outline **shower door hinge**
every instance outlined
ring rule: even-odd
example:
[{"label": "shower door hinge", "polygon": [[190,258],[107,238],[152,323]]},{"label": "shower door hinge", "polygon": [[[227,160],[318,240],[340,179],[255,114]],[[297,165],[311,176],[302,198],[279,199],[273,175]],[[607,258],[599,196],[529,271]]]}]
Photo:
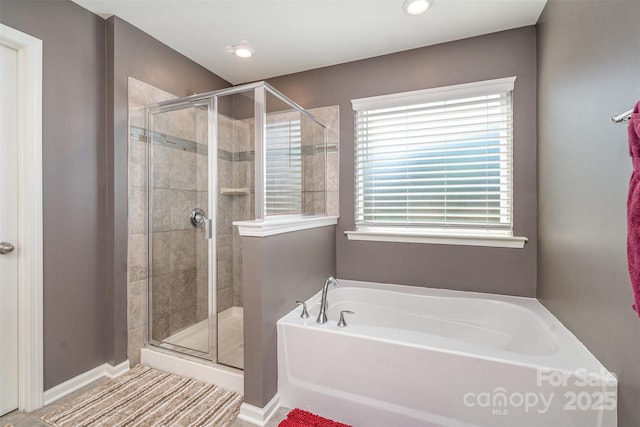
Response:
[{"label": "shower door hinge", "polygon": [[205,234],[206,238],[210,240],[213,239],[213,220],[209,218],[210,219],[206,219],[205,224]]}]

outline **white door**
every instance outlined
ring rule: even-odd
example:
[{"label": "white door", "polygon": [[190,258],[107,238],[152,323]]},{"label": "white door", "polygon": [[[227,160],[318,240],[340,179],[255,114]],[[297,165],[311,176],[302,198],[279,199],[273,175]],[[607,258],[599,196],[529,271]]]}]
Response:
[{"label": "white door", "polygon": [[17,263],[18,249],[13,249],[17,244],[17,206],[18,202],[17,181],[18,96],[18,54],[16,50],[0,44],[0,416],[18,407],[18,272]]}]

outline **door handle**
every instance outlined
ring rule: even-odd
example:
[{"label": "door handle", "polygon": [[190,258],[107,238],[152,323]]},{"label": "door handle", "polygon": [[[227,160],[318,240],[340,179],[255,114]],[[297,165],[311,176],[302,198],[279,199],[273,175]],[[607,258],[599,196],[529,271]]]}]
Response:
[{"label": "door handle", "polygon": [[8,254],[14,251],[15,248],[11,243],[7,242],[0,242],[0,254],[5,255],[3,254]]},{"label": "door handle", "polygon": [[209,218],[210,219],[206,219],[204,223],[205,225],[205,237],[210,240],[213,239],[213,220]]},{"label": "door handle", "polygon": [[193,226],[195,227],[199,227],[205,224],[206,218],[205,212],[201,209],[199,208],[195,208],[191,211],[190,216],[190,220]]}]

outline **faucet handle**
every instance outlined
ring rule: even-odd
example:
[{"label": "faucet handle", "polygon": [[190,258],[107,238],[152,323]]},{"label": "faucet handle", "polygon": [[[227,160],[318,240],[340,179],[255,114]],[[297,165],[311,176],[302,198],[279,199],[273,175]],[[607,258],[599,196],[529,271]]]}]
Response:
[{"label": "faucet handle", "polygon": [[347,324],[344,317],[344,314],[356,314],[352,311],[348,310],[342,310],[344,311],[340,311],[340,317],[338,323],[338,327],[343,327],[347,326]]},{"label": "faucet handle", "polygon": [[309,318],[310,316],[308,311],[307,308],[306,302],[302,301],[296,301],[297,304],[302,306],[303,307],[302,312],[300,317],[303,318]]}]

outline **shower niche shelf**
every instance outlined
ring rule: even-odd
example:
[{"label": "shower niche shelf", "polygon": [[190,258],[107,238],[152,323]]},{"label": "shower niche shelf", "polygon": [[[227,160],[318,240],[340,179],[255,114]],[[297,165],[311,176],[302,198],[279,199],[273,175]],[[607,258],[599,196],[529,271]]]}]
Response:
[{"label": "shower niche shelf", "polygon": [[223,195],[247,195],[250,193],[250,189],[246,187],[239,187],[235,188],[231,187],[223,187],[221,188],[220,189],[220,194]]}]

